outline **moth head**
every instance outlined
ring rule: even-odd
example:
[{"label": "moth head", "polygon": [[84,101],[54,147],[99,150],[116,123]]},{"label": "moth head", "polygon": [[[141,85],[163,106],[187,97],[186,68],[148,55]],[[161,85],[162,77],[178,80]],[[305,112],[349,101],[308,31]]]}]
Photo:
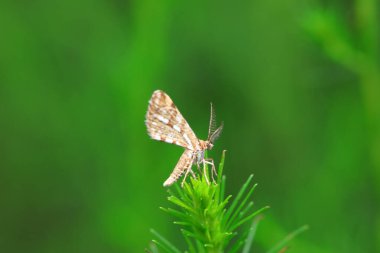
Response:
[{"label": "moth head", "polygon": [[213,147],[214,146],[213,143],[212,143],[208,140],[206,141],[205,142],[205,149],[211,150]]}]

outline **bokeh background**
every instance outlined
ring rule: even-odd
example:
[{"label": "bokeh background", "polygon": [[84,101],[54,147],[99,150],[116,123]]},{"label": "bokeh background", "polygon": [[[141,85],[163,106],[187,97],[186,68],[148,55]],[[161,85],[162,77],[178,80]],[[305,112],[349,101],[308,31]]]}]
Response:
[{"label": "bokeh background", "polygon": [[0,252],[108,252],[142,252],[152,238],[149,229],[153,228],[181,245],[178,229],[158,206],[168,206],[166,189],[161,186],[182,154],[182,148],[150,140],[146,132],[144,118],[150,96],[155,89],[165,90],[172,98],[199,137],[206,138],[209,116],[209,103],[214,102],[218,119],[225,122],[225,130],[210,155],[219,161],[222,150],[228,150],[225,169],[229,193],[234,194],[249,174],[253,173],[259,186],[255,196],[256,207],[271,206],[259,228],[255,244],[256,252],[264,252],[293,230],[307,223],[311,228],[293,241],[288,252],[380,252],[380,105],[379,2],[375,0],[302,0],[204,1],[105,0],[57,1],[38,0],[34,1],[0,1]]}]

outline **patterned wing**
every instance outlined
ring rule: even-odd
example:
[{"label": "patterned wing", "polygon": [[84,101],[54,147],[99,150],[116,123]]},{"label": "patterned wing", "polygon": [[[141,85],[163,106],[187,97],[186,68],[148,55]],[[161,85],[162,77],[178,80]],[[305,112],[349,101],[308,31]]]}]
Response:
[{"label": "patterned wing", "polygon": [[171,185],[178,180],[178,179],[183,173],[189,169],[191,169],[194,159],[194,152],[188,149],[184,151],[184,152],[181,156],[178,162],[173,171],[169,177],[164,183],[163,185],[165,186],[169,186]]},{"label": "patterned wing", "polygon": [[168,95],[164,91],[156,90],[153,94],[149,102],[149,104],[145,122],[147,127],[148,133],[152,139],[176,144],[190,150],[199,150],[199,141],[187,122],[181,114]]}]

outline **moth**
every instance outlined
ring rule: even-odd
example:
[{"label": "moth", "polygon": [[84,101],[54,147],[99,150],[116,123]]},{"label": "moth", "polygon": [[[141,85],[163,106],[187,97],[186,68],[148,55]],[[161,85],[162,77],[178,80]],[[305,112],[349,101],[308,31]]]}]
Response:
[{"label": "moth", "polygon": [[[195,175],[192,169],[192,165],[196,164],[199,170],[201,164],[203,164],[203,173],[206,174],[206,163],[212,166],[212,179],[214,173],[217,175],[213,159],[207,158],[204,157],[206,150],[212,150],[215,141],[221,134],[223,127],[223,121],[217,129],[215,114],[212,104],[211,105],[211,112],[209,124],[208,137],[205,141],[197,138],[197,137],[185,119],[175,105],[170,97],[164,92],[160,90],[157,90],[153,92],[151,99],[150,98],[145,122],[149,136],[153,139],[181,146],[185,149],[169,178],[164,182],[163,186],[169,186],[176,182],[181,175],[185,173],[181,186],[184,182],[189,172],[195,177]],[[209,183],[207,176],[205,176],[207,183]]]}]

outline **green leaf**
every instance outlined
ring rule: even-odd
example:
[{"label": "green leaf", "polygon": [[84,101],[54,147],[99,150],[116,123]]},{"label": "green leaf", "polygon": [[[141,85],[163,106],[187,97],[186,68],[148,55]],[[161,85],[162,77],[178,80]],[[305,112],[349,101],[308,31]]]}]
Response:
[{"label": "green leaf", "polygon": [[237,208],[232,215],[229,222],[227,223],[227,227],[228,227],[234,222],[236,217],[239,213],[241,209],[245,206],[246,203],[253,193],[255,188],[256,188],[257,184],[255,184],[251,187],[250,191],[247,194],[243,201],[240,202]]},{"label": "green leaf", "polygon": [[245,218],[242,219],[235,224],[234,225],[231,229],[231,230],[235,230],[236,229],[240,226],[254,217],[264,211],[270,208],[268,207],[270,206],[266,206],[253,213]]},{"label": "green leaf", "polygon": [[169,199],[168,200],[173,203],[179,206],[184,208],[185,209],[189,211],[192,211],[192,208],[191,207],[187,205],[182,201],[176,197],[175,196],[171,196],[167,198]]},{"label": "green leaf", "polygon": [[305,225],[297,229],[296,230],[289,234],[282,240],[278,243],[271,249],[266,253],[274,253],[278,252],[285,247],[287,243],[293,239],[295,237],[301,233],[305,231],[309,228],[308,225]]},{"label": "green leaf", "polygon": [[224,222],[227,226],[227,222],[228,222],[231,215],[235,209],[244,193],[253,177],[253,175],[250,175],[246,182],[244,184],[241,188],[237,196],[232,203],[226,214],[224,218]]},{"label": "green leaf", "polygon": [[223,201],[224,199],[225,189],[226,179],[226,178],[223,174],[222,179],[222,181],[220,185],[220,201]]},{"label": "green leaf", "polygon": [[160,246],[165,250],[168,252],[173,253],[180,253],[182,252],[175,247],[175,246],[153,229],[150,229],[151,233],[155,235],[160,241],[152,241],[154,242],[159,246]]},{"label": "green leaf", "polygon": [[189,215],[182,212],[178,211],[174,209],[169,208],[165,209],[166,208],[159,208],[162,210],[175,217],[182,219],[188,219]]},{"label": "green leaf", "polygon": [[220,185],[222,181],[223,173],[225,159],[225,155],[226,151],[225,149],[222,154],[221,160],[219,164],[218,171],[218,173],[217,184]]},{"label": "green leaf", "polygon": [[189,250],[189,252],[196,252],[194,242],[193,244],[191,237],[190,239],[186,232],[182,229],[181,228],[181,232],[188,246]]},{"label": "green leaf", "polygon": [[249,253],[257,230],[259,222],[261,221],[262,217],[259,216],[254,219],[250,227],[248,235],[245,241],[245,244],[242,253]]},{"label": "green leaf", "polygon": [[253,201],[250,201],[246,206],[239,214],[239,218],[243,217],[247,212],[248,214],[248,211],[252,208],[254,204]]}]

